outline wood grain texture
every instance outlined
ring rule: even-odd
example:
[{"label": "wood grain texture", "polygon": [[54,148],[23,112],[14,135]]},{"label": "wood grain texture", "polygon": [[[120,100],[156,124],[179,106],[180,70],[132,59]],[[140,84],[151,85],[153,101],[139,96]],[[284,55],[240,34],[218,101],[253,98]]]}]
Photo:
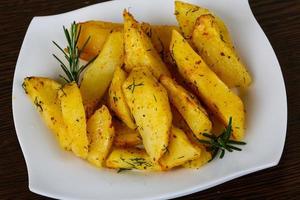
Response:
[{"label": "wood grain texture", "polygon": [[[300,0],[250,0],[251,7],[255,16],[268,37],[275,51],[281,65],[285,80],[288,98],[288,127],[285,147],[282,158],[278,166],[242,177],[204,191],[180,198],[178,199],[290,199],[300,199],[300,81]],[[31,193],[28,189],[28,182],[26,166],[24,160],[14,129],[11,106],[11,92],[14,69],[20,48],[28,26],[33,16],[48,15],[56,14],[72,10],[102,1],[72,0],[54,0],[50,1],[46,0],[1,0],[0,5],[0,22],[1,26],[0,37],[0,121],[0,199],[45,199],[47,198]]]}]

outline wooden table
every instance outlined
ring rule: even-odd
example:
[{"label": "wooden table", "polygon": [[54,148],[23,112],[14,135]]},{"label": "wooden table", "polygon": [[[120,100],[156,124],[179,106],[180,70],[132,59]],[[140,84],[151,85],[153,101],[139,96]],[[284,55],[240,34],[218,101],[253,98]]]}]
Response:
[{"label": "wooden table", "polygon": [[[288,100],[288,129],[285,147],[282,158],[278,166],[242,177],[204,191],[181,198],[184,199],[300,199],[300,0],[250,0],[251,7],[256,17],[269,39],[276,53],[282,68],[287,90]],[[70,0],[29,0],[25,1],[9,0],[1,0],[0,5],[0,48],[1,52],[0,57],[0,199],[44,199],[46,198],[32,193],[28,189],[28,183],[27,172],[23,156],[15,133],[12,114],[11,103],[11,92],[14,69],[21,45],[28,26],[33,16],[48,15],[56,14],[68,11],[98,2],[97,1],[85,0],[78,1]]]}]

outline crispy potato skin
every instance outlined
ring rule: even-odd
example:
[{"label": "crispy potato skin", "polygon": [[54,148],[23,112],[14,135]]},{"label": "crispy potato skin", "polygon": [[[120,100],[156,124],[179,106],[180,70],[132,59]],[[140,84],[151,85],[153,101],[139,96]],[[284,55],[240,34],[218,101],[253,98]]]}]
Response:
[{"label": "crispy potato skin", "polygon": [[234,49],[234,47],[227,28],[223,21],[219,17],[215,15],[209,10],[205,8],[191,4],[179,1],[175,1],[175,15],[181,30],[183,34],[186,39],[191,39],[196,22],[196,21],[199,17],[203,15],[210,14],[214,16],[216,20],[216,22],[219,28],[219,33],[223,40],[230,48]]},{"label": "crispy potato skin", "polygon": [[115,130],[114,132],[114,128],[112,125],[112,118],[108,109],[104,104],[102,107],[95,111],[95,112],[89,119],[87,123],[87,132],[90,139],[89,151],[88,153],[87,160],[94,165],[98,167],[102,167],[105,162],[105,160],[109,153],[114,140]]},{"label": "crispy potato skin", "polygon": [[191,143],[188,138],[182,130],[173,126],[172,126],[171,130],[170,141],[166,151],[162,158],[161,158],[159,162],[164,170],[167,170],[177,166],[179,166],[187,162],[188,161],[196,159],[200,157],[201,153],[201,149]]},{"label": "crispy potato skin", "polygon": [[224,125],[227,125],[230,117],[232,117],[233,121],[233,135],[234,139],[239,140],[243,139],[244,135],[245,119],[244,107],[243,103],[240,98],[231,91],[205,63],[202,59],[192,48],[188,43],[177,31],[173,31],[172,40],[170,46],[170,50],[175,61],[178,67],[180,73],[189,83],[191,87],[193,87],[197,94],[201,99],[209,108],[214,114],[220,118]]},{"label": "crispy potato skin", "polygon": [[135,129],[132,129],[130,128],[120,121],[116,119],[114,120],[113,121],[113,125],[115,129],[115,134],[114,145],[118,147],[134,147],[142,144],[142,139],[139,132]]},{"label": "crispy potato skin", "polygon": [[134,117],[137,126],[140,133],[142,137],[144,146],[147,152],[150,156],[153,161],[157,162],[165,151],[165,147],[168,145],[169,131],[171,127],[172,117],[167,93],[164,87],[159,83],[148,69],[144,67],[138,68],[133,68],[127,79],[124,83],[122,88],[128,105]]},{"label": "crispy potato skin", "polygon": [[81,96],[80,91],[76,83],[72,82],[65,85],[58,91],[58,97],[61,103],[61,109],[64,122],[67,127],[68,136],[72,139],[71,149],[75,155],[84,159],[87,157],[88,151],[88,146],[89,142],[86,130],[86,118],[84,109]]},{"label": "crispy potato skin", "polygon": [[57,92],[62,86],[55,81],[48,78],[38,77],[26,77],[22,85],[26,93],[30,98],[32,102],[41,115],[48,128],[52,130],[59,141],[60,147],[66,150],[71,150],[71,140],[68,135],[67,128],[64,122],[60,106],[60,103],[57,96]]},{"label": "crispy potato skin", "polygon": [[90,38],[88,42],[83,50],[81,54],[81,59],[88,60],[92,59],[100,53],[108,37],[112,31],[122,31],[123,29],[123,24],[107,22],[103,21],[88,21],[80,23],[79,24],[81,30],[77,45],[79,49],[83,49],[82,48],[87,39]]},{"label": "crispy potato skin", "polygon": [[[104,44],[108,37],[111,32],[115,30],[119,31],[123,31],[123,24],[109,22],[99,21],[88,21],[86,22],[78,23],[81,27],[81,32],[78,43],[78,48],[81,49],[87,39],[90,37],[90,39],[83,51],[81,55],[81,59],[89,60],[97,56],[102,49]],[[172,29],[179,30],[178,26],[166,25],[151,25],[147,23],[141,23],[141,28],[150,38],[156,50],[160,55],[164,61],[164,62],[169,63],[172,61],[169,51],[169,46],[171,39]]]},{"label": "crispy potato skin", "polygon": [[219,33],[219,29],[217,25],[216,18],[209,14],[200,16],[196,22],[195,28],[192,37],[192,41],[194,45],[203,59],[210,67],[228,87],[236,87],[247,88],[251,83],[251,77],[249,73],[238,57],[235,51],[223,41]]},{"label": "crispy potato skin", "polygon": [[126,79],[127,75],[126,73],[121,67],[117,67],[115,70],[111,84],[109,90],[109,106],[111,110],[115,113],[117,117],[123,121],[129,128],[133,129],[137,128],[136,127],[133,117],[127,104],[126,101],[125,97],[122,90],[122,85]]},{"label": "crispy potato skin", "polygon": [[123,64],[124,58],[123,37],[123,33],[119,31],[113,31],[109,36],[107,40],[104,45],[103,49],[96,59],[94,60],[83,74],[83,78],[80,85],[80,89],[82,96],[83,102],[87,116],[88,118],[92,114],[103,96],[108,88],[111,81],[113,77],[114,72],[117,67],[121,67]]},{"label": "crispy potato skin", "polygon": [[166,76],[161,76],[160,80],[161,84],[165,87],[168,93],[169,98],[171,102],[181,114],[193,132],[195,136],[199,139],[206,139],[201,133],[209,133],[212,128],[212,123],[208,117],[207,113],[195,96],[191,94],[187,91],[181,86],[176,83],[176,81]]},{"label": "crispy potato skin", "polygon": [[111,153],[107,159],[106,162],[106,167],[114,169],[135,169],[151,171],[161,171],[161,166],[157,163],[153,162],[151,158],[149,156],[145,151],[145,150],[134,148],[120,148],[114,147]]},{"label": "crispy potato skin", "polygon": [[136,21],[130,13],[125,10],[123,14],[124,20],[124,32],[125,60],[125,71],[130,72],[133,68],[142,66],[147,67],[156,78],[158,78],[162,75],[170,76],[170,72],[169,72],[167,67],[164,63],[156,50],[152,44],[151,40],[147,35],[142,29],[140,24]]}]

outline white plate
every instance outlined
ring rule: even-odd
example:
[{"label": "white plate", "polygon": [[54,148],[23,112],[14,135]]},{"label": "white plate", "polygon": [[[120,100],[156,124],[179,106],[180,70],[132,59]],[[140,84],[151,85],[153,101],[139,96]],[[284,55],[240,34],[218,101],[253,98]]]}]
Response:
[{"label": "white plate", "polygon": [[16,67],[13,85],[13,112],[16,131],[27,164],[29,180],[29,189],[33,192],[43,195],[60,199],[166,199],[194,193],[256,171],[277,165],[279,161],[283,150],[286,132],[287,118],[287,107],[285,87],[280,67],[274,52],[264,33],[256,21],[246,0],[196,0],[190,2],[207,7],[219,15],[228,25],[238,51],[253,76],[254,80],[246,98],[247,117],[246,144],[242,152],[229,153],[221,160],[215,160],[199,170],[192,170],[184,169],[160,173],[139,173],[131,172],[119,173],[106,169],[98,169],[68,153],[61,150],[50,131],[46,128],[40,117],[26,96],[21,86],[23,79],[27,76],[44,76],[56,78],[61,73],[57,61],[52,57],[52,53],[59,53],[51,41],[55,40],[60,44],[66,44],[62,30],[63,25],[69,26],[72,21],[102,20],[122,22],[122,12],[124,8],[129,8],[136,18],[141,21],[162,24],[176,24],[173,0],[118,0],[110,2],[98,4],[63,14],[44,17],[34,17],[28,29],[19,56]]}]

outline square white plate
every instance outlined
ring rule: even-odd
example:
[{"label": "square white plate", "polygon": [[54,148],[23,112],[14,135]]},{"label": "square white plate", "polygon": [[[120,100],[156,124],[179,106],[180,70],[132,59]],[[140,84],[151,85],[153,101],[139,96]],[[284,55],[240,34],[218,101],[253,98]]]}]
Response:
[{"label": "square white plate", "polygon": [[16,66],[13,87],[13,112],[16,131],[27,164],[29,180],[29,189],[33,192],[43,195],[60,199],[163,199],[176,197],[200,191],[250,173],[276,165],[279,161],[283,150],[286,132],[287,120],[287,105],[285,87],[280,67],[274,52],[265,35],[253,16],[247,0],[197,0],[191,2],[211,9],[225,21],[229,28],[237,50],[253,76],[254,80],[246,98],[247,117],[246,144],[242,152],[229,153],[221,160],[217,159],[198,170],[183,169],[159,173],[141,173],[131,172],[119,173],[106,169],[98,169],[68,153],[61,150],[50,131],[46,128],[40,117],[26,96],[21,86],[23,79],[27,76],[43,76],[56,78],[61,71],[51,54],[59,52],[50,41],[54,40],[61,44],[66,44],[62,30],[63,25],[69,26],[73,21],[100,20],[122,22],[122,12],[124,8],[130,8],[130,10],[138,20],[158,24],[176,24],[173,0],[117,0],[91,6],[59,15],[33,18],[25,36]]}]

